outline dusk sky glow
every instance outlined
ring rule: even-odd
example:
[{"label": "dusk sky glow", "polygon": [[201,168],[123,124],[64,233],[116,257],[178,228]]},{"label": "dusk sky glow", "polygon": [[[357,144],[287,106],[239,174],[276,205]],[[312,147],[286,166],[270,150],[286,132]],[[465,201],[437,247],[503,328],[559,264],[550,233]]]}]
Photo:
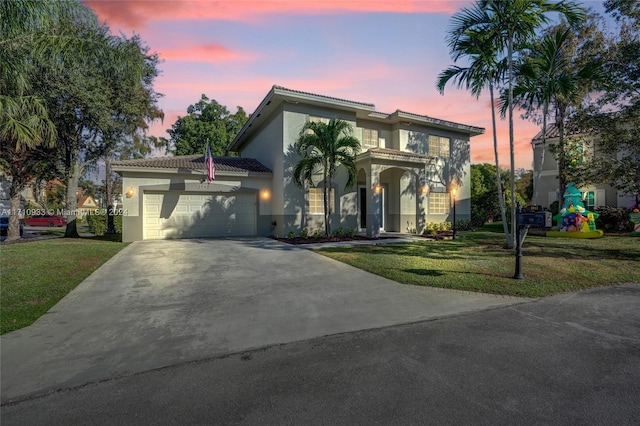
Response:
[{"label": "dusk sky glow", "polygon": [[[113,34],[139,34],[152,51],[159,53],[161,75],[156,79],[155,90],[165,95],[158,104],[165,114],[164,123],[157,122],[152,125],[150,135],[169,137],[166,132],[179,116],[184,116],[189,105],[198,102],[202,93],[226,106],[233,113],[239,105],[251,114],[274,84],[297,90],[374,104],[378,111],[390,113],[397,109],[486,128],[485,134],[471,139],[472,163],[494,162],[489,97],[486,93],[477,100],[465,91],[448,85],[442,97],[436,89],[436,76],[452,63],[444,39],[451,15],[472,1],[404,0],[365,0],[195,1],[163,0],[157,1],[84,0],[110,28]],[[520,118],[520,113],[515,114],[516,168],[532,168],[531,139],[538,131],[538,126]],[[508,124],[506,119],[498,121],[498,138],[501,166],[509,167]],[[582,0],[581,4],[603,13],[602,1]]]}]

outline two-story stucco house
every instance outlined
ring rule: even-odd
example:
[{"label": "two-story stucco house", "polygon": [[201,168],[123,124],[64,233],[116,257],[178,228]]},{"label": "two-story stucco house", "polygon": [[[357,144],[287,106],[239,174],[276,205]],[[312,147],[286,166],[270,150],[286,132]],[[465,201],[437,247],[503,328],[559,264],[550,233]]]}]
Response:
[{"label": "two-story stucco house", "polygon": [[[555,201],[561,201],[559,190],[559,171],[558,164],[550,148],[559,142],[559,133],[557,127],[552,124],[548,126],[544,150],[545,150],[544,161],[541,166],[541,153],[543,149],[543,135],[541,130],[532,140],[534,156],[534,174],[541,170],[540,181],[538,189],[538,204],[548,207]],[[624,194],[607,184],[601,183],[592,183],[578,187],[583,195],[583,201],[586,209],[591,211],[600,206],[631,207],[634,203],[634,197],[630,194]],[[599,135],[595,134],[589,135],[567,135],[564,139],[578,138],[575,149],[579,151],[579,157],[592,158],[603,154],[599,150]],[[624,153],[617,153],[619,159]]]},{"label": "two-story stucco house", "polygon": [[375,238],[383,231],[396,232],[421,231],[425,223],[451,221],[451,187],[456,186],[456,218],[469,220],[470,216],[470,137],[483,133],[485,129],[398,110],[389,114],[376,111],[374,105],[292,90],[275,85],[267,94],[229,147],[240,157],[214,157],[216,176],[212,184],[206,184],[204,155],[128,160],[115,163],[112,168],[123,176],[123,241],[150,239],[237,236],[282,236],[305,229],[310,233],[323,227],[323,211],[321,174],[315,185],[301,188],[293,183],[292,171],[299,158],[293,147],[305,123],[311,120],[328,121],[332,118],[343,119],[351,124],[354,136],[361,141],[362,149],[357,157],[358,177],[356,186],[345,188],[346,172],[340,169],[330,189],[331,229],[351,229]]}]

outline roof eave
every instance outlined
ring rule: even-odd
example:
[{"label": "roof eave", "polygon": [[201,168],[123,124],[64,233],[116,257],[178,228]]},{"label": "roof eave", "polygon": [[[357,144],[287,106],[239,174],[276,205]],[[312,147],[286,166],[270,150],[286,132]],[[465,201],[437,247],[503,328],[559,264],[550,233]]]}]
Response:
[{"label": "roof eave", "polygon": [[328,106],[347,111],[372,113],[375,112],[375,105],[324,96],[305,92],[295,91],[274,85],[259,105],[231,143],[229,144],[228,149],[235,152],[242,146],[244,137],[252,132],[248,130],[254,126],[255,122],[262,117],[265,108],[271,105],[275,106],[287,101]]},{"label": "roof eave", "polygon": [[[140,173],[170,174],[191,175],[197,176],[201,175],[206,176],[206,170],[202,169],[174,168],[147,167],[135,166],[117,166],[111,168],[114,172],[122,174],[127,172]],[[272,172],[244,171],[228,171],[216,170],[216,176],[235,177],[267,177],[272,176]]]}]

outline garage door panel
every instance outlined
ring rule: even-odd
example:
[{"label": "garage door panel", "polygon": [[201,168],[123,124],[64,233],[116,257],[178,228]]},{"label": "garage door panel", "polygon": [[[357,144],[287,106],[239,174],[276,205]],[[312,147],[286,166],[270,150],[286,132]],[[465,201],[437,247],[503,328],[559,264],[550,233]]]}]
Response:
[{"label": "garage door panel", "polygon": [[[176,203],[175,192],[165,199],[164,194],[145,194],[143,212],[144,239],[188,238],[209,237],[240,236],[251,236],[256,234],[256,194],[180,194]],[[160,212],[164,212],[165,218],[160,218]]]}]

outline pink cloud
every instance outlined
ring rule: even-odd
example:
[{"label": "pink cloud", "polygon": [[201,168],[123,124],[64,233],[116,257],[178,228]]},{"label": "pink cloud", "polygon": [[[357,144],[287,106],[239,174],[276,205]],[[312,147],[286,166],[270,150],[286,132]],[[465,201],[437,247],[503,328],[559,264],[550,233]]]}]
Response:
[{"label": "pink cloud", "polygon": [[297,14],[302,15],[385,12],[398,13],[453,13],[463,4],[444,0],[384,0],[372,1],[350,0],[339,1],[335,0],[307,0],[285,1],[280,0],[215,2],[211,1],[149,1],[137,0],[129,1],[107,0],[84,0],[101,18],[112,24],[122,25],[132,29],[144,27],[150,20],[168,20],[172,21],[185,19],[202,20],[251,21],[265,15]]},{"label": "pink cloud", "polygon": [[162,49],[160,52],[160,58],[165,60],[199,62],[208,62],[215,63],[235,61],[243,61],[252,59],[254,55],[229,49],[217,43],[204,44],[189,46],[173,49]]}]

